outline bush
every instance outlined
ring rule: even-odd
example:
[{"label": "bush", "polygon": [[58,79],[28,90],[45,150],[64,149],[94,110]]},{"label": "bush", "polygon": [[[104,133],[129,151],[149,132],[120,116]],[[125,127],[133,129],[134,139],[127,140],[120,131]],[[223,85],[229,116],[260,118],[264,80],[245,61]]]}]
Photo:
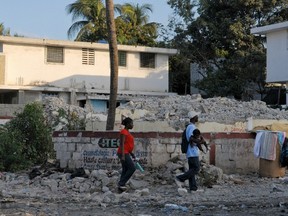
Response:
[{"label": "bush", "polygon": [[45,162],[53,151],[52,136],[52,131],[50,125],[48,125],[44,115],[43,109],[41,103],[34,102],[26,105],[22,113],[16,114],[16,117],[11,120],[10,122],[6,123],[0,131],[0,169],[6,171],[15,171],[27,168],[32,165],[37,164],[41,164]]}]

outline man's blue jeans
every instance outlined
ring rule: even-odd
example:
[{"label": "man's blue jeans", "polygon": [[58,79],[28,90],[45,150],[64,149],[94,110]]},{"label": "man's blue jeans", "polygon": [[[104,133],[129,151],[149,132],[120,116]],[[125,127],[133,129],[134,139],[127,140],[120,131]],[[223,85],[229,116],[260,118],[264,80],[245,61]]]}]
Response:
[{"label": "man's blue jeans", "polygon": [[122,154],[118,154],[118,156],[121,162],[122,168],[122,172],[120,177],[120,181],[118,182],[118,186],[125,186],[125,185],[130,178],[136,170],[135,165],[131,157],[130,158],[130,154],[125,154],[125,161],[121,160],[122,156]]},{"label": "man's blue jeans", "polygon": [[195,175],[199,173],[200,169],[200,166],[199,157],[189,157],[188,160],[189,170],[184,173],[184,174],[177,176],[178,179],[183,182],[188,179],[189,179],[189,189],[195,191],[197,190],[197,185],[195,177]]}]

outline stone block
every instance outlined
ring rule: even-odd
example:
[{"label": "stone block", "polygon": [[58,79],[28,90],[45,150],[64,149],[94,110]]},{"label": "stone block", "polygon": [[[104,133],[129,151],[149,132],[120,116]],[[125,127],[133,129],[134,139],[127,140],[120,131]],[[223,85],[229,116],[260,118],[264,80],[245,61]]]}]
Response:
[{"label": "stone block", "polygon": [[73,152],[72,155],[72,159],[75,160],[83,160],[83,153],[75,152]]},{"label": "stone block", "polygon": [[90,143],[91,142],[91,138],[89,137],[81,137],[80,142],[81,143]]},{"label": "stone block", "polygon": [[75,167],[76,169],[75,161],[73,160],[67,160],[67,164],[68,168],[74,169]]},{"label": "stone block", "polygon": [[67,143],[60,143],[58,147],[58,150],[62,152],[66,152],[67,150]]},{"label": "stone block", "polygon": [[71,142],[79,143],[81,141],[81,137],[71,137]]},{"label": "stone block", "polygon": [[67,151],[70,152],[74,152],[76,149],[76,144],[74,143],[67,143]]},{"label": "stone block", "polygon": [[68,164],[68,160],[60,160],[60,167],[62,168],[66,168]]}]

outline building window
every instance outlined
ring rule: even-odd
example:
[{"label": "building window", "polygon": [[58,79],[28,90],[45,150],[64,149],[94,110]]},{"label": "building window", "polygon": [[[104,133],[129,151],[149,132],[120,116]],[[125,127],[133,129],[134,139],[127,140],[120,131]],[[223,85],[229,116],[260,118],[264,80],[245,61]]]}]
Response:
[{"label": "building window", "polygon": [[46,61],[49,63],[64,63],[64,48],[62,47],[47,47],[47,57]]},{"label": "building window", "polygon": [[126,67],[127,65],[127,53],[123,51],[119,51],[118,54],[118,58],[119,66]]},{"label": "building window", "polygon": [[57,92],[42,92],[42,99],[45,99],[47,97],[59,97],[59,93]]},{"label": "building window", "polygon": [[140,53],[140,67],[143,68],[155,68],[155,54],[153,53]]},{"label": "building window", "polygon": [[95,54],[94,49],[83,48],[82,51],[82,64],[85,65],[94,65],[95,63]]}]

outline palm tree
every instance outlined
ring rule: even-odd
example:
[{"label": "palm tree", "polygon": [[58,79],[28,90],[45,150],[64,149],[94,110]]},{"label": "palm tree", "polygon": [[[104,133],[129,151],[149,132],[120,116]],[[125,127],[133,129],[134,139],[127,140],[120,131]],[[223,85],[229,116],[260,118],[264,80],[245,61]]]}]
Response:
[{"label": "palm tree", "polygon": [[[106,16],[105,7],[101,0],[77,0],[76,2],[71,4],[67,5],[66,9],[68,13],[73,15],[72,20],[75,21],[69,29],[68,32],[68,37],[71,38],[77,33],[75,40],[78,41],[84,41],[93,42],[101,40],[107,40]],[[78,19],[84,19],[82,20],[76,20]]]},{"label": "palm tree", "polygon": [[107,19],[108,39],[109,43],[110,59],[110,91],[109,104],[108,115],[107,119],[106,130],[113,130],[114,128],[115,118],[116,104],[117,100],[118,80],[118,52],[116,34],[116,30],[114,16],[114,7],[113,0],[106,0],[106,15]]},{"label": "palm tree", "polygon": [[126,22],[130,22],[134,27],[142,26],[147,24],[149,19],[148,13],[150,12],[154,12],[152,10],[152,6],[149,4],[145,4],[141,6],[138,3],[134,5],[130,3],[125,3],[122,7],[122,19],[128,21]]},{"label": "palm tree", "polygon": [[157,37],[157,32],[158,24],[154,22],[148,23],[149,17],[148,13],[150,12],[153,13],[151,4],[143,4],[143,5],[127,3],[121,6],[117,5],[116,9],[120,12],[120,16],[116,19],[117,26],[118,40],[121,39],[119,43],[126,43],[136,45],[155,45],[155,41]]}]

